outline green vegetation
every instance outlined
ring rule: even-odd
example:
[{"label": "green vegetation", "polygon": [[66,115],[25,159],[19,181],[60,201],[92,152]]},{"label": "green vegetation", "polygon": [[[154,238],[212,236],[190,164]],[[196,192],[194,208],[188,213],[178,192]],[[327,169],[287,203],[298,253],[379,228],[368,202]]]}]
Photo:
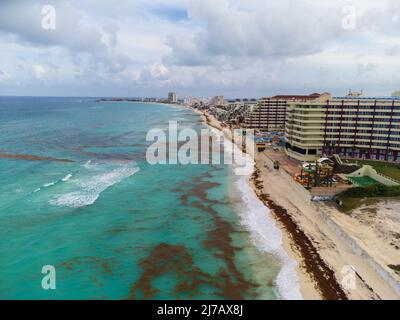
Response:
[{"label": "green vegetation", "polygon": [[376,161],[366,160],[353,160],[349,161],[345,161],[347,162],[356,163],[361,166],[364,165],[371,165],[377,172],[387,176],[398,181],[400,181],[400,164]]},{"label": "green vegetation", "polygon": [[356,198],[345,196],[340,195],[338,198],[340,200],[342,204],[339,206],[336,207],[342,212],[347,214],[351,214],[351,211],[360,207],[364,204],[364,202],[365,198]]},{"label": "green vegetation", "polygon": [[341,211],[348,213],[353,210],[359,207],[363,204],[365,199],[372,199],[391,197],[400,197],[400,186],[387,186],[380,184],[376,184],[363,187],[357,187],[349,189],[341,193],[337,198],[342,202]]},{"label": "green vegetation", "polygon": [[373,184],[375,185],[370,185],[366,187],[357,187],[349,189],[345,191],[340,195],[342,196],[355,197],[357,198],[370,197],[393,197],[400,196],[400,186],[387,186],[380,184]]}]

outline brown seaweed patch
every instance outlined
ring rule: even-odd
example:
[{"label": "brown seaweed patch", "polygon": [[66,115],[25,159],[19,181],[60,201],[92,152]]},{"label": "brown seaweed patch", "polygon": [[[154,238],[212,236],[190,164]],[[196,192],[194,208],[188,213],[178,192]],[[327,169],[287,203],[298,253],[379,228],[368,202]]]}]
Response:
[{"label": "brown seaweed patch", "polygon": [[260,180],[260,171],[256,168],[252,176],[253,182],[259,182],[257,194],[259,198],[271,211],[288,232],[290,235],[295,245],[299,250],[304,261],[304,265],[307,272],[314,280],[323,298],[327,300],[347,300],[348,298],[335,276],[334,272],[324,261],[319,254],[317,249],[301,228],[297,224],[290,214],[288,213],[286,209],[278,205],[270,199],[269,195],[261,192],[263,187]]},{"label": "brown seaweed patch", "polygon": [[64,268],[70,271],[76,270],[77,271],[82,271],[82,267],[89,265],[94,266],[99,266],[104,274],[110,275],[110,276],[114,274],[112,270],[113,268],[113,261],[109,259],[104,259],[93,257],[76,257],[63,262],[59,264],[59,267]]},{"label": "brown seaweed patch", "polygon": [[220,270],[218,277],[222,280],[223,285],[220,287],[221,291],[221,296],[225,298],[236,300],[244,299],[246,294],[249,293],[258,286],[245,279],[244,275],[237,267],[234,260],[236,253],[239,249],[232,244],[231,234],[235,231],[231,223],[222,219],[217,213],[212,211],[209,207],[207,211],[212,212],[212,214],[214,221],[215,228],[207,233],[208,237],[203,243],[204,247],[210,250],[214,250],[214,255],[218,258],[222,259],[226,264],[227,271]]},{"label": "brown seaweed patch", "polygon": [[103,149],[112,148],[139,148],[137,147],[143,148],[147,148],[145,147],[149,146],[143,143],[127,144],[121,144],[115,143],[117,144],[109,143],[100,143],[102,144],[83,145],[75,147],[72,149],[78,152],[82,152],[87,151],[84,149],[93,148],[105,148]]},{"label": "brown seaweed patch", "polygon": [[387,266],[396,272],[396,273],[400,274],[400,265],[389,265]]},{"label": "brown seaweed patch", "polygon": [[131,161],[136,160],[139,158],[144,158],[144,156],[143,155],[131,154],[126,154],[108,153],[88,152],[80,151],[81,154],[86,156],[91,157],[102,160],[112,160]]},{"label": "brown seaweed patch", "polygon": [[[188,205],[189,199],[191,197],[196,197],[203,201],[208,201],[210,202],[211,200],[207,198],[206,194],[207,190],[220,186],[220,184],[219,183],[209,182],[201,182],[185,192],[180,198],[183,205]],[[214,202],[218,202],[219,201],[213,200]]]},{"label": "brown seaweed patch", "polygon": [[203,246],[207,249],[213,252],[215,257],[224,261],[226,266],[226,270],[221,269],[216,277],[220,280],[216,285],[220,290],[218,294],[224,298],[238,300],[243,299],[252,292],[253,292],[257,285],[246,280],[245,276],[237,267],[234,260],[238,249],[232,243],[231,235],[236,231],[231,223],[221,218],[216,210],[212,206],[216,204],[221,204],[222,201],[207,198],[207,191],[220,185],[219,183],[207,181],[212,176],[210,172],[205,172],[181,197],[181,201],[183,205],[188,205],[188,199],[192,197],[199,199],[191,203],[191,205],[210,215],[213,221],[214,228],[207,233],[207,239],[203,241]]},{"label": "brown seaweed patch", "polygon": [[[220,185],[219,183],[205,180],[212,177],[211,172],[206,172],[193,183],[185,183],[173,191],[185,193],[181,196],[181,203],[188,206],[189,198],[197,199],[189,204],[199,209],[210,217],[213,222],[213,228],[207,234],[207,239],[203,241],[203,246],[207,249],[217,258],[222,260],[225,266],[218,271],[216,275],[207,274],[194,265],[192,257],[183,245],[171,245],[163,243],[154,248],[150,255],[141,261],[140,265],[144,270],[138,281],[132,286],[130,298],[135,299],[139,298],[152,299],[160,291],[152,287],[152,280],[167,273],[173,273],[178,282],[175,287],[174,292],[179,299],[183,293],[189,296],[189,298],[199,294],[202,285],[208,285],[216,289],[214,294],[224,299],[241,300],[250,296],[255,297],[255,289],[259,286],[247,280],[244,275],[237,267],[235,261],[236,252],[240,249],[233,245],[231,236],[235,231],[234,226],[228,221],[224,220],[212,206],[223,202],[207,198],[207,191]],[[189,189],[184,191],[183,186]]]},{"label": "brown seaweed patch", "polygon": [[140,265],[144,270],[140,278],[132,287],[129,299],[153,299],[159,290],[152,286],[153,280],[163,275],[172,273],[178,281],[174,288],[174,293],[176,298],[180,298],[180,294],[185,294],[190,298],[201,293],[201,285],[208,285],[214,287],[216,290],[214,294],[223,298],[236,300],[243,299],[246,292],[252,285],[240,277],[238,278],[233,277],[231,273],[221,268],[216,276],[211,275],[202,271],[199,267],[195,266],[192,257],[184,246],[161,243],[153,249],[149,256],[141,260]]},{"label": "brown seaweed patch", "polygon": [[[201,284],[212,284],[213,282],[212,276],[201,271],[198,267],[194,265],[192,257],[184,246],[161,243],[153,249],[149,256],[141,260],[140,265],[144,270],[141,276],[134,286],[132,287],[129,299],[137,299],[137,297],[148,299],[152,299],[160,291],[152,287],[152,282],[154,278],[161,276],[167,273],[173,273],[177,276],[178,282],[175,287],[175,294],[188,293],[189,297],[194,294],[199,292]],[[141,291],[141,296],[137,293]]]},{"label": "brown seaweed patch", "polygon": [[17,159],[35,161],[47,161],[66,162],[74,162],[73,160],[60,158],[48,157],[38,156],[26,154],[0,154],[0,158],[7,159]]}]

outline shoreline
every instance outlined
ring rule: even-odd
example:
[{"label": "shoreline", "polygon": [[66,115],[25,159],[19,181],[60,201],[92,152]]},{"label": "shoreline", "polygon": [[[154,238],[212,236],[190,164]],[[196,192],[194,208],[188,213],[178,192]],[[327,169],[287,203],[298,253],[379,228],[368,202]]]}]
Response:
[{"label": "shoreline", "polygon": [[[282,234],[283,248],[290,257],[297,262],[297,273],[303,297],[307,300],[322,299],[340,299],[363,300],[399,299],[399,285],[393,272],[387,269],[388,263],[396,262],[397,252],[384,243],[380,243],[375,235],[366,226],[360,226],[355,219],[345,215],[338,210],[324,203],[314,203],[306,196],[307,192],[299,187],[283,169],[277,170],[273,169],[273,161],[264,153],[255,152],[254,156],[255,166],[255,172],[259,170],[259,177],[249,182],[258,198],[262,201],[271,214]],[[202,116],[205,123],[221,131],[232,141],[232,135],[230,129],[224,128],[216,118],[205,111],[194,110]],[[348,282],[349,274],[352,280]]]},{"label": "shoreline", "polygon": [[348,300],[347,296],[336,279],[333,271],[320,256],[317,249],[309,238],[284,207],[275,203],[264,189],[264,182],[260,180],[261,176],[259,166],[256,160],[255,168],[251,180],[254,187],[253,189],[257,196],[267,208],[269,208],[281,231],[284,239],[283,244],[284,249],[297,263],[297,272],[303,295],[306,300],[314,299],[333,300]]},{"label": "shoreline", "polygon": [[[273,209],[282,208],[276,205],[275,205],[273,201],[269,199],[269,204],[266,203],[265,194],[261,195],[259,192],[260,185],[258,179],[254,179],[254,175],[258,170],[259,163],[255,160],[253,172],[248,179],[246,179],[249,186],[268,212],[271,218],[276,222],[276,226],[280,232],[282,237],[282,248],[291,260],[292,259],[296,264],[295,272],[297,276],[298,282],[303,299],[308,300],[318,300],[323,298],[322,292],[323,292],[322,288],[318,288],[318,283],[316,283],[307,271],[300,266],[299,260],[304,260],[300,250],[294,248],[295,245],[303,247],[303,252],[306,252],[306,246],[301,243],[295,244],[293,240],[294,236],[291,232],[296,232],[299,228],[294,228],[289,231],[284,225],[283,220],[279,219]],[[203,123],[222,132],[232,141],[232,136],[230,132],[224,128],[216,118],[206,112],[203,112],[196,109],[192,109],[201,116]],[[342,293],[341,297],[345,300],[345,296]],[[337,282],[332,287],[337,287]],[[325,284],[324,287],[331,287]],[[315,268],[310,268],[311,270],[315,270]]]}]

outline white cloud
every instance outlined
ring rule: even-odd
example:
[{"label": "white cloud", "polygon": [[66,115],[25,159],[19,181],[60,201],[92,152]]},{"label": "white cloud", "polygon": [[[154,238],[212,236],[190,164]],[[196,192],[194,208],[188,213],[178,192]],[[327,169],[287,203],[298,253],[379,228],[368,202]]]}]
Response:
[{"label": "white cloud", "polygon": [[161,78],[165,77],[168,73],[168,69],[162,64],[156,64],[149,67],[149,69],[150,75],[154,78]]},{"label": "white cloud", "polygon": [[138,81],[140,79],[141,73],[138,71],[132,71],[131,74],[131,79],[134,81]]},{"label": "white cloud", "polygon": [[11,78],[11,75],[4,70],[2,69],[0,69],[0,81],[3,81],[8,79]]},{"label": "white cloud", "polygon": [[44,78],[46,71],[45,67],[41,65],[33,65],[31,69],[34,79],[39,80],[44,80]]},{"label": "white cloud", "polygon": [[[7,77],[8,88],[14,85],[16,91],[20,90],[20,94],[60,92],[71,95],[144,95],[148,93],[161,96],[172,89],[185,94],[200,95],[258,96],[283,92],[331,91],[339,95],[353,87],[371,94],[388,94],[396,89],[399,79],[396,72],[400,67],[400,3],[395,0],[352,0],[356,13],[357,22],[355,31],[342,29],[342,7],[349,4],[348,0],[323,1],[305,0],[168,0],[120,0],[117,5],[105,0],[70,1],[52,0],[31,2],[15,0],[0,2],[0,52],[8,73],[0,70],[0,79]],[[40,7],[44,4],[53,4],[57,11],[57,29],[51,32],[42,29]],[[175,12],[187,12],[188,19],[174,18]],[[38,88],[31,83],[32,78],[46,81]],[[4,89],[0,88],[0,94],[8,94]]]}]

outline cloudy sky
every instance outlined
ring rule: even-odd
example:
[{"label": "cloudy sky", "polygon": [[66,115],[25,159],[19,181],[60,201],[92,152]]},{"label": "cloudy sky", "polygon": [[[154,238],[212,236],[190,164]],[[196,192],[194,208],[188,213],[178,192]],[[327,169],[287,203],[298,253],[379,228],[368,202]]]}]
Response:
[{"label": "cloudy sky", "polygon": [[[179,95],[208,96],[220,94],[230,97],[254,97],[282,93],[331,92],[336,95],[344,95],[350,88],[363,91],[370,95],[389,95],[400,87],[400,0],[323,0],[120,0],[116,1],[100,0],[0,0],[0,95],[109,96],[165,96],[169,90],[177,91]],[[54,21],[49,11],[42,11],[44,4],[53,6],[56,14]]]}]

